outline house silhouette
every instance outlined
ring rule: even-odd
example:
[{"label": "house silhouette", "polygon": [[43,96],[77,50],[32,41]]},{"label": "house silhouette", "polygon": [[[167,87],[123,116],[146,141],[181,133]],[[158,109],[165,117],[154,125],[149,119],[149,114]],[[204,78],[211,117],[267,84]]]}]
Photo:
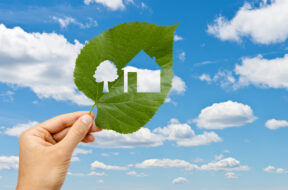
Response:
[{"label": "house silhouette", "polygon": [[[138,93],[154,93],[158,92],[158,94],[161,90],[161,67],[156,63],[155,59],[153,59],[147,55],[144,51],[142,51],[136,55],[127,65],[129,65],[122,69],[124,72],[124,93],[128,93],[129,89],[134,89],[136,88]],[[134,75],[136,75],[137,82],[129,80],[129,76],[130,77]],[[134,86],[134,88],[130,87]]]}]

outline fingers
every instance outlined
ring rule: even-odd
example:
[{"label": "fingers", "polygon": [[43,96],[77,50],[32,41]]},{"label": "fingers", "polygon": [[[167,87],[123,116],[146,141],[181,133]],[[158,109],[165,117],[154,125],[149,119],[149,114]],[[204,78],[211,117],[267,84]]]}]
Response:
[{"label": "fingers", "polygon": [[86,136],[82,141],[83,143],[87,143],[92,142],[96,139],[95,138],[92,134],[90,134],[86,135]]},{"label": "fingers", "polygon": [[[57,142],[61,141],[67,134],[68,132],[71,128],[72,127],[67,127],[69,128],[66,128],[59,132],[53,135],[53,139]],[[89,131],[89,133],[101,131],[101,129],[96,126],[94,122],[93,122],[92,126]]]},{"label": "fingers", "polygon": [[[51,133],[54,134],[59,132],[68,127],[71,127],[81,116],[86,115],[90,112],[84,111],[78,111],[80,112],[76,112],[65,114],[58,116],[55,117],[42,123],[41,126]],[[92,118],[96,117],[94,113],[91,113]]]},{"label": "fingers", "polygon": [[[91,116],[87,114],[85,114],[76,121],[70,129],[67,134],[58,144],[66,151],[67,151],[72,154],[73,151],[78,144],[84,139],[92,126],[93,122],[93,120]],[[90,136],[89,135],[87,141],[90,138],[92,137]]]}]

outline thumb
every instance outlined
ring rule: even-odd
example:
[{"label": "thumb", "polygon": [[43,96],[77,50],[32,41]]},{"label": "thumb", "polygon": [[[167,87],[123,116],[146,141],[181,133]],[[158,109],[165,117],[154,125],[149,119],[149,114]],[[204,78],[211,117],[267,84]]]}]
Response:
[{"label": "thumb", "polygon": [[72,153],[75,148],[83,139],[87,134],[89,131],[93,121],[91,116],[89,115],[84,115],[77,120],[70,129],[66,136],[64,138],[60,143],[64,146],[64,150],[65,149]]}]

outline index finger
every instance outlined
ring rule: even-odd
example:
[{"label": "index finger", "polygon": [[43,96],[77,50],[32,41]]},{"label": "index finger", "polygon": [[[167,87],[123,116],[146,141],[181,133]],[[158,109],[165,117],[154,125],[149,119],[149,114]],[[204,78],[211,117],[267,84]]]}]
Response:
[{"label": "index finger", "polygon": [[[70,127],[74,124],[77,119],[86,114],[90,114],[89,113],[88,111],[78,111],[80,112],[75,112],[61,115],[57,116],[42,123],[39,125],[51,133],[57,133],[68,127]],[[93,118],[95,117],[95,113],[91,113],[91,117]]]}]

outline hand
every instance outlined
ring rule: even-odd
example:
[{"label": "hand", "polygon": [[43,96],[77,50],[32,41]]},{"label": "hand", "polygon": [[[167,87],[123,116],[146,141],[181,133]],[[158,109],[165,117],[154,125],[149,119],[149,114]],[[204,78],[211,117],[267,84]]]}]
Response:
[{"label": "hand", "polygon": [[75,148],[81,141],[85,143],[92,142],[94,141],[94,136],[90,133],[102,130],[97,127],[93,121],[95,114],[88,115],[88,112],[76,112],[58,116],[33,127],[23,132],[20,137],[19,142],[19,168],[17,190],[59,190],[63,185],[70,163],[73,151]]}]

